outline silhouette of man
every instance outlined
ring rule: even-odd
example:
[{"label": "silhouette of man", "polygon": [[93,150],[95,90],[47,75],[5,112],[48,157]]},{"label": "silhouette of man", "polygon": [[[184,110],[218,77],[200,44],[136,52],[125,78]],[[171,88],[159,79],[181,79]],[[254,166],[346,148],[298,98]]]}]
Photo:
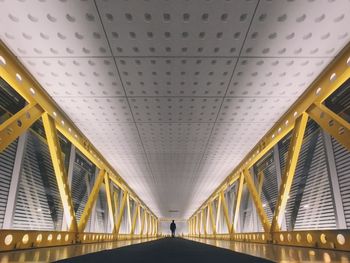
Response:
[{"label": "silhouette of man", "polygon": [[172,237],[176,237],[175,236],[176,225],[173,219],[172,222],[170,225],[170,229],[172,233]]}]

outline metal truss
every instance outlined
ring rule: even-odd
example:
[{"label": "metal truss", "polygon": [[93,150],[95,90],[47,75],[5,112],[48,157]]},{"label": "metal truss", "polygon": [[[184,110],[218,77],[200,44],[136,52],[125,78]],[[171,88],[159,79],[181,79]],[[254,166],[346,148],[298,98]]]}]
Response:
[{"label": "metal truss", "polygon": [[[153,213],[140,199],[112,167],[73,123],[57,106],[54,102],[45,92],[35,79],[30,75],[4,44],[0,41],[0,77],[4,80],[26,100],[27,104],[24,108],[0,125],[0,152],[31,127],[33,123],[42,117],[47,140],[63,208],[65,222],[68,227],[68,231],[13,230],[12,229],[0,230],[0,251],[9,250],[51,246],[108,241],[122,239],[154,237],[158,236],[158,219]],[[73,207],[72,197],[58,136],[58,131],[64,136],[87,158],[100,170],[91,191],[79,222],[77,222]],[[84,232],[102,185],[105,185],[109,217],[113,229],[111,233],[88,233]],[[123,193],[123,197],[119,211],[117,194],[111,186],[112,183],[119,187]],[[123,219],[128,221],[130,233],[126,234],[120,234],[120,229]],[[130,208],[130,198],[137,205],[133,212]],[[123,217],[127,209],[127,218]],[[137,223],[139,227],[137,232],[135,232]]]},{"label": "metal truss", "polygon": [[[347,46],[309,88],[258,143],[213,193],[195,212],[189,219],[189,236],[262,243],[266,242],[278,244],[311,247],[318,247],[331,249],[350,250],[350,243],[345,241],[350,240],[350,230],[345,230],[281,231],[287,202],[302,145],[307,122],[309,118],[313,119],[326,133],[330,135],[350,151],[350,123],[325,106],[323,102],[345,82],[350,78],[350,46]],[[276,206],[271,223],[268,218],[263,207],[260,193],[264,179],[259,176],[257,184],[251,173],[252,167],[282,139],[292,131],[291,141],[288,151],[285,171],[281,178]],[[237,233],[237,227],[242,199],[242,194],[244,183],[248,190],[264,232],[246,233]],[[223,213],[217,213],[216,223],[220,220],[220,216],[224,216],[228,231],[224,233],[217,233],[217,229],[212,212],[212,207],[214,200],[218,200],[218,212],[223,206]],[[198,222],[197,217],[207,209],[213,227],[211,233],[206,232],[207,222],[203,222],[204,231],[198,232],[194,227]],[[237,189],[234,200],[231,218],[228,213],[228,204],[224,194],[227,189],[236,182]],[[342,222],[341,226],[346,225]]]}]

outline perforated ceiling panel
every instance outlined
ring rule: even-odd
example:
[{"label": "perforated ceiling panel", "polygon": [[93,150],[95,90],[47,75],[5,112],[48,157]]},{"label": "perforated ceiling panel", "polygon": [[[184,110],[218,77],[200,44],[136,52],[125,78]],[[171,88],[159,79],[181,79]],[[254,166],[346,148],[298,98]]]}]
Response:
[{"label": "perforated ceiling panel", "polygon": [[1,0],[0,5],[1,39],[10,47],[46,90],[156,214],[161,217],[187,218],[208,196],[307,87],[350,39],[350,0],[291,1],[283,0],[178,0],[174,1],[158,0],[83,0],[79,1],[53,0]]}]

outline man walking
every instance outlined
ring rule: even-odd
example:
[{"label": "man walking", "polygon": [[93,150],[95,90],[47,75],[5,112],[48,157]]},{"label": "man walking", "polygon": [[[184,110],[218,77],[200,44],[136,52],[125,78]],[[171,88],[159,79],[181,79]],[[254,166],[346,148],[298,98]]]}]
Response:
[{"label": "man walking", "polygon": [[176,225],[173,219],[172,222],[170,225],[170,229],[172,233],[172,236],[174,239],[175,235]]}]

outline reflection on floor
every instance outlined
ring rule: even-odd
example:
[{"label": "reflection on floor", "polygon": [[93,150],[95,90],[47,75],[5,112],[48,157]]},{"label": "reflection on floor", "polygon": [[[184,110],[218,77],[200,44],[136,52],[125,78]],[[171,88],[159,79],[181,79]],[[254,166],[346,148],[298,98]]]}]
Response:
[{"label": "reflection on floor", "polygon": [[81,255],[100,251],[107,250],[140,243],[153,240],[157,238],[150,238],[148,239],[139,239],[123,241],[107,242],[102,243],[86,244],[45,248],[33,249],[25,250],[21,250],[13,252],[0,252],[0,263],[15,262],[50,262]]},{"label": "reflection on floor", "polygon": [[247,254],[268,259],[277,262],[285,263],[298,262],[320,262],[324,263],[337,262],[345,263],[350,262],[350,252],[335,251],[331,250],[318,249],[304,248],[288,246],[283,246],[268,244],[259,244],[240,242],[229,241],[198,238],[188,238],[191,240],[200,242],[208,244],[215,246],[220,247]]}]

